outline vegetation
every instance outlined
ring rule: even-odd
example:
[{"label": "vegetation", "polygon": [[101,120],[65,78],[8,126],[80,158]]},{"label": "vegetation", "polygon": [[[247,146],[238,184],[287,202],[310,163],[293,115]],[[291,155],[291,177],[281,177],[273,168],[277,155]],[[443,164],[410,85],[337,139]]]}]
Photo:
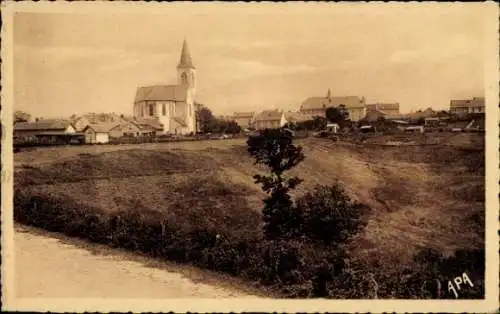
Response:
[{"label": "vegetation", "polygon": [[289,124],[285,125],[292,130],[297,131],[316,131],[325,129],[327,125],[327,119],[323,117],[316,116],[312,118],[314,119],[304,121],[287,123]]},{"label": "vegetation", "polygon": [[31,120],[31,116],[29,113],[22,111],[18,110],[14,112],[14,123],[21,122],[28,122]]},{"label": "vegetation", "polygon": [[300,221],[296,221],[293,213],[294,207],[291,198],[288,192],[296,187],[302,180],[297,177],[285,178],[284,172],[291,169],[300,163],[304,158],[301,146],[297,147],[292,144],[292,137],[290,133],[280,129],[264,129],[259,135],[250,137],[247,142],[249,154],[255,158],[257,164],[262,164],[266,166],[271,174],[267,175],[254,175],[255,183],[262,185],[262,190],[271,195],[264,200],[264,207],[263,211],[265,224],[265,233],[268,239],[276,239],[290,237],[300,226]]},{"label": "vegetation", "polygon": [[[466,272],[474,284],[474,288],[460,293],[460,298],[482,298],[484,290],[484,151],[449,147],[412,147],[402,148],[337,146],[325,143],[322,147],[334,149],[329,153],[314,149],[313,139],[300,142],[308,157],[300,161],[298,149],[284,134],[271,132],[265,137],[254,141],[252,155],[265,162],[256,164],[248,155],[250,147],[239,146],[236,140],[162,145],[151,144],[148,149],[112,146],[98,147],[93,146],[27,150],[16,155],[14,214],[16,221],[165,259],[191,264],[241,277],[268,287],[287,297],[378,298],[456,298],[447,290],[447,281]],[[287,186],[287,180],[299,175],[305,180],[287,191],[291,204],[282,225],[294,227],[285,236],[268,238],[264,232],[267,228],[261,199],[267,197],[255,185],[251,175],[264,170],[264,165],[274,186]],[[281,182],[269,169],[281,170]],[[273,136],[282,142],[278,146],[271,145]],[[295,165],[290,168],[284,167],[285,162]],[[270,147],[280,148],[279,153]]]},{"label": "vegetation", "polygon": [[199,130],[202,133],[223,133],[236,134],[241,132],[242,128],[234,121],[227,121],[219,119],[213,116],[211,110],[201,104],[196,111],[196,119]]},{"label": "vegetation", "polygon": [[313,192],[309,192],[297,200],[298,212],[301,216],[302,233],[315,242],[328,246],[337,247],[347,242],[350,236],[357,234],[367,223],[366,218],[369,212],[369,208],[357,202],[351,200],[340,183],[337,182],[328,186],[317,185]]},{"label": "vegetation", "polygon": [[340,105],[339,107],[330,107],[326,109],[326,117],[329,122],[338,124],[343,127],[344,122],[348,120],[349,118],[349,114],[344,105]]}]

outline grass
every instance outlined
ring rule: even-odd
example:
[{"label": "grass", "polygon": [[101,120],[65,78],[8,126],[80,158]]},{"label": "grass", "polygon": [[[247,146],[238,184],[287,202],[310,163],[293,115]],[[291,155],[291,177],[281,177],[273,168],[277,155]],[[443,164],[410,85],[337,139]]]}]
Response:
[{"label": "grass", "polygon": [[[318,184],[328,184],[339,180],[353,199],[360,201],[373,209],[367,227],[349,243],[346,256],[342,257],[307,244],[294,242],[272,243],[264,240],[261,231],[261,212],[263,194],[253,182],[252,175],[263,171],[252,163],[242,140],[120,146],[80,147],[33,149],[15,154],[15,219],[20,222],[160,257],[227,273],[275,287],[285,296],[300,297],[315,296],[314,284],[322,261],[346,259],[349,264],[336,267],[341,270],[328,287],[330,297],[373,297],[373,280],[379,285],[376,297],[438,297],[425,290],[414,291],[412,287],[432,281],[429,274],[438,270],[441,281],[456,275],[448,265],[459,262],[471,271],[479,283],[484,277],[477,261],[484,246],[484,151],[467,149],[462,140],[459,147],[434,146],[388,147],[339,146],[320,140],[308,139],[297,141],[305,147],[306,160],[291,172],[306,180],[293,195],[298,198]],[[294,265],[279,264],[284,260],[297,261]],[[469,296],[476,297],[482,293],[479,289]]]}]

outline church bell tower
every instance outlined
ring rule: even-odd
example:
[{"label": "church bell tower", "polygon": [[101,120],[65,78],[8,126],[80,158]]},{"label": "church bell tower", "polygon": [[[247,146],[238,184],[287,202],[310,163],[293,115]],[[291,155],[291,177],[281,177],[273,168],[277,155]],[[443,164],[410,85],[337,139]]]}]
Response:
[{"label": "church bell tower", "polygon": [[187,85],[191,90],[192,95],[194,95],[196,90],[196,70],[193,64],[192,60],[186,40],[184,39],[179,63],[177,67],[178,81],[178,85]]}]

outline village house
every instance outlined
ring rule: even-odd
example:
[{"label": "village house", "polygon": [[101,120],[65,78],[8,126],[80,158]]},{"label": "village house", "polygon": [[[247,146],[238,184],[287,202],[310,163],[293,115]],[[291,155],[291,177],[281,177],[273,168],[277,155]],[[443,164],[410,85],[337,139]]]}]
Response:
[{"label": "village house", "polygon": [[[163,126],[157,119],[133,117],[123,117],[124,123],[129,123],[133,125],[132,127],[131,125],[129,131],[124,132],[123,136],[155,136],[159,133],[163,133]],[[135,135],[131,134],[136,131]]]},{"label": "village house", "polygon": [[72,123],[75,128],[76,131],[78,132],[82,132],[89,123],[90,125],[90,121],[85,117],[84,116],[80,117],[77,117],[74,119]]},{"label": "village house", "polygon": [[265,110],[255,116],[255,128],[258,130],[269,128],[279,128],[284,126],[287,122],[285,115],[282,111],[275,109],[277,110]]},{"label": "village house", "polygon": [[38,120],[34,122],[19,122],[14,124],[14,142],[33,142],[35,141],[43,143],[62,143],[71,141],[72,136],[76,134],[76,130],[70,121],[61,119],[46,119],[42,120]]},{"label": "village house", "polygon": [[215,117],[218,118],[216,119],[223,121],[227,121],[227,122],[231,121],[235,121],[234,120],[233,116],[229,115],[219,115]]},{"label": "village house", "polygon": [[359,121],[364,117],[366,113],[365,97],[351,96],[332,97],[330,89],[325,97],[310,97],[305,100],[302,104],[300,108],[300,112],[306,114],[317,116],[326,117],[326,109],[330,107],[339,107],[343,105],[349,114],[349,119],[352,121]]},{"label": "village house", "polygon": [[254,124],[255,112],[234,112],[233,119],[241,128],[246,129],[253,128]]},{"label": "village house", "polygon": [[110,138],[110,134],[112,129],[117,127],[119,125],[116,123],[111,123],[107,122],[109,123],[105,123],[91,124],[87,125],[83,131],[85,138],[85,143],[92,144],[104,144],[109,142]]},{"label": "village house", "polygon": [[473,97],[472,99],[458,100],[450,100],[450,113],[452,114],[461,115],[477,113],[485,113],[485,97]]},{"label": "village house", "polygon": [[374,104],[366,104],[366,110],[376,110],[384,113],[387,115],[393,116],[398,115],[400,114],[399,107],[399,103],[376,103]]},{"label": "village house", "polygon": [[287,122],[292,123],[304,122],[305,121],[312,120],[314,117],[314,115],[302,113],[303,112],[296,112],[288,111],[285,115]]},{"label": "village house", "polygon": [[438,113],[430,107],[426,108],[428,109],[423,110],[419,110],[415,112],[412,112],[408,114],[410,120],[415,121],[422,119],[425,121],[425,118],[433,117],[437,115]]},{"label": "village house", "polygon": [[336,123],[327,123],[326,128],[327,132],[334,133],[338,133],[338,132],[340,128],[340,126]]},{"label": "village house", "polygon": [[124,120],[122,121],[114,124],[109,131],[109,138],[118,138],[126,136],[127,137],[137,137],[143,135],[141,134],[141,130],[138,125],[134,123],[129,121]]},{"label": "village house", "polygon": [[186,41],[184,40],[182,48],[180,60],[177,67],[177,85],[155,85],[139,87],[136,93],[133,111],[135,117],[142,118],[147,117],[156,119],[162,124],[162,133],[179,134],[184,134],[195,133],[197,125],[196,120],[196,108],[194,99],[196,90],[196,70],[193,64]]},{"label": "village house", "polygon": [[363,119],[364,121],[371,122],[375,122],[382,118],[384,119],[388,116],[390,116],[387,113],[381,110],[375,109],[367,109],[366,112],[365,116]]}]

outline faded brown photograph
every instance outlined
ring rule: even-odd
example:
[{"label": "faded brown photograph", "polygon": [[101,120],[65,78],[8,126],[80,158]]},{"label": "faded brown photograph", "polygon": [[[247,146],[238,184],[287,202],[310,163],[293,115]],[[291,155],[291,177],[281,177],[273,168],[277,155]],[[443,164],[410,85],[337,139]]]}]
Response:
[{"label": "faded brown photograph", "polygon": [[460,299],[485,299],[485,125],[488,103],[485,88],[486,7],[479,5],[397,6],[380,9],[373,5],[315,5],[285,3],[276,5],[173,6],[150,12],[15,12],[12,22],[13,98],[12,110],[15,295],[19,298],[166,298],[343,299]]}]

